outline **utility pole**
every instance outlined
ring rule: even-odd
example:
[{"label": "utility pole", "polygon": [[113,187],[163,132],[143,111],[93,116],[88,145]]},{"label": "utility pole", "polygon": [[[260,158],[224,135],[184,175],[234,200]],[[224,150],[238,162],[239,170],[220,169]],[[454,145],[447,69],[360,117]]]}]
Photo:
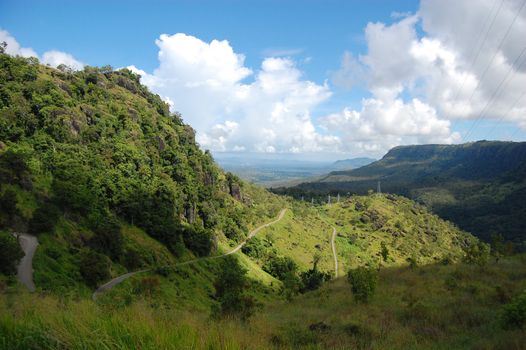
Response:
[{"label": "utility pole", "polygon": [[315,198],[311,197],[311,204],[314,205],[314,199]]},{"label": "utility pole", "polygon": [[331,202],[331,197],[329,193],[328,198],[328,203],[330,206]]},{"label": "utility pole", "polygon": [[340,200],[340,195],[338,192],[337,197],[337,201],[339,204]]}]

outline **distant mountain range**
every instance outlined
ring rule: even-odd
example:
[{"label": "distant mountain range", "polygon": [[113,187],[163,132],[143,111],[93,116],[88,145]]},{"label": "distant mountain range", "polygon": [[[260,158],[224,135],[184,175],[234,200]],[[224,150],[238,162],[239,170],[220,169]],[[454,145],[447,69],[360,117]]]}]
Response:
[{"label": "distant mountain range", "polygon": [[367,165],[376,161],[376,159],[364,157],[358,157],[360,158],[355,158],[349,159],[339,160],[333,163],[331,168],[335,170],[349,170],[359,168]]},{"label": "distant mountain range", "polygon": [[353,193],[362,194],[372,190],[376,190],[379,182],[382,191],[399,194],[416,200],[424,204],[441,216],[454,222],[462,228],[486,240],[490,240],[493,235],[501,235],[506,238],[520,243],[526,239],[526,161],[526,143],[480,141],[458,145],[434,145],[402,146],[393,148],[380,160],[355,170],[333,171],[315,181],[300,184],[291,188],[274,190],[277,192],[300,196]]},{"label": "distant mountain range", "polygon": [[218,153],[213,156],[221,167],[236,174],[244,180],[268,187],[285,186],[293,186],[302,182],[315,180],[329,171],[344,170],[354,169],[372,163],[376,159],[368,158],[356,158],[334,161],[336,162],[315,160],[297,159],[288,157],[284,158],[271,155],[254,154],[246,153]]}]

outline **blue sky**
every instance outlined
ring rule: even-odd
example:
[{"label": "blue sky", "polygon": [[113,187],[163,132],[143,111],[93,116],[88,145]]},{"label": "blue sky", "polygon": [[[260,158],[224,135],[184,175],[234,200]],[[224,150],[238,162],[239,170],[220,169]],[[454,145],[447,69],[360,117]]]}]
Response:
[{"label": "blue sky", "polygon": [[[217,116],[208,120],[203,111],[175,102],[174,108],[182,111],[188,122],[196,127],[202,144],[215,151],[251,151],[325,154],[378,156],[395,144],[438,142],[454,143],[482,138],[524,140],[526,123],[522,117],[526,99],[519,100],[525,67],[511,65],[522,45],[519,39],[526,22],[526,8],[519,14],[501,50],[496,48],[521,2],[511,0],[496,14],[495,0],[466,1],[334,1],[86,1],[51,1],[1,0],[0,5],[0,27],[18,42],[21,47],[32,48],[42,59],[45,52],[56,50],[68,53],[83,64],[122,67],[132,66],[151,76],[145,83],[153,90],[169,100],[195,101],[195,96],[208,96],[212,92],[166,88],[166,83],[182,72],[204,67],[179,66],[174,69],[156,69],[171,62],[158,62],[158,52],[163,49],[154,42],[163,34],[183,33],[188,37],[166,38],[164,48],[179,63],[177,51],[190,45],[206,48],[213,40],[227,40],[233,55],[243,55],[243,60],[232,69],[245,68],[251,72],[229,81],[220,91],[223,101],[248,89],[252,95],[245,101],[227,105],[218,102],[206,111]],[[272,74],[272,82],[281,79],[278,75],[293,76],[281,95],[270,98],[268,93],[259,91],[264,73]],[[478,31],[485,30],[494,14],[495,22],[484,41],[480,38],[482,50],[475,64],[470,64],[476,50],[470,49]],[[297,138],[289,143],[275,140],[287,138],[279,132],[288,124],[302,130]],[[505,78],[509,68],[511,74],[493,102],[484,108],[498,81]],[[451,95],[464,96],[465,108],[459,103],[456,110],[441,92],[449,90]],[[305,91],[301,98],[312,98],[316,103],[286,105],[299,90]],[[491,64],[492,50],[500,50],[508,62]],[[268,130],[269,139],[259,137],[251,126],[259,123]],[[268,114],[281,105],[285,111],[278,119],[267,120]],[[262,110],[259,115],[245,116],[247,110]],[[312,84],[319,89],[316,96],[307,91]],[[488,63],[491,79],[482,75]],[[267,69],[263,65],[264,61],[274,57],[282,61],[267,61]],[[457,15],[464,10],[472,15],[466,16]],[[210,50],[211,60],[217,52]],[[466,91],[457,92],[462,84]],[[416,97],[421,104],[411,102]],[[517,99],[514,109],[507,113]],[[448,57],[456,57],[448,64]]]}]

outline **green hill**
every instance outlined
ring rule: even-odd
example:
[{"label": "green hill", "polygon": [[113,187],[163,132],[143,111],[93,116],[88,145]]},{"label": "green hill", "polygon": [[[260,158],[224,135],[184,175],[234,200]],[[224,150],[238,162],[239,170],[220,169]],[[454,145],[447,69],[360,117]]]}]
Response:
[{"label": "green hill", "polygon": [[[215,163],[208,151],[202,151],[195,141],[195,132],[178,114],[169,112],[168,105],[140,84],[138,76],[127,70],[113,71],[110,67],[85,69],[79,72],[42,66],[35,60],[1,54],[0,59],[0,193],[0,229],[38,234],[41,245],[35,258],[35,278],[39,287],[61,292],[74,289],[82,293],[114,275],[148,266],[152,267],[216,253],[226,241],[241,241],[251,228],[274,217],[287,204],[283,199],[242,181],[232,174],[223,172]],[[85,267],[90,260],[103,261],[96,272]]]},{"label": "green hill", "polygon": [[[36,294],[29,294],[4,265],[0,271],[0,349],[57,348],[188,348],[203,349],[338,347],[327,339],[315,340],[303,323],[290,329],[281,325],[288,317],[296,321],[304,312],[295,306],[303,299],[310,310],[304,322],[338,307],[322,303],[332,295],[339,304],[345,293],[332,293],[333,286],[341,286],[343,280],[330,281],[336,273],[332,246],[333,228],[339,276],[364,265],[372,270],[402,271],[422,265],[455,264],[464,260],[466,253],[481,248],[477,239],[407,198],[394,195],[345,196],[339,203],[320,205],[279,196],[245,182],[218,167],[209,152],[201,150],[194,137],[194,131],[156,95],[149,92],[131,71],[88,67],[79,72],[42,66],[36,60],[0,55],[0,251],[3,261],[9,256],[14,268],[18,245],[11,233],[28,232],[37,236],[39,243],[33,263]],[[92,301],[92,291],[111,278],[141,271]],[[239,246],[257,226],[262,228],[244,246]],[[396,282],[382,272],[388,289]],[[379,299],[382,305],[392,305],[393,299]],[[236,247],[240,250],[226,257],[220,256]],[[351,338],[341,338],[342,344],[355,344]],[[286,209],[281,220],[274,220],[282,209]],[[274,308],[281,308],[288,316],[273,312]],[[514,282],[513,293],[520,287]]]},{"label": "green hill", "polygon": [[490,240],[493,235],[501,235],[506,239],[520,243],[525,240],[526,222],[522,219],[526,213],[526,143],[482,141],[459,145],[437,145],[403,146],[393,148],[381,160],[355,170],[332,172],[319,181],[301,184],[293,188],[276,190],[275,192],[291,194],[295,196],[323,195],[349,192],[363,194],[376,189],[379,181],[383,192],[400,194],[424,204],[443,218],[450,220],[471,233],[486,240]]}]

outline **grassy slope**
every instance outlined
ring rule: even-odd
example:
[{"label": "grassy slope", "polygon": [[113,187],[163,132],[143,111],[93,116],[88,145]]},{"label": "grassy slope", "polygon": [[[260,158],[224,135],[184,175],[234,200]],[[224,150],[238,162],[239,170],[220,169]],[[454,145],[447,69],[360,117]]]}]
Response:
[{"label": "grassy slope", "polygon": [[[350,268],[366,265],[375,266],[379,265],[390,266],[407,265],[407,258],[413,258],[420,264],[428,264],[438,262],[445,258],[457,260],[463,255],[462,245],[474,239],[470,235],[461,231],[451,224],[442,220],[428,211],[423,207],[403,197],[388,195],[374,196],[354,196],[350,199],[324,208],[324,217],[336,227],[338,234],[336,241],[340,264],[340,269],[344,272]],[[383,261],[380,251],[382,241],[387,246],[389,253],[387,261]]]},{"label": "grassy slope", "polygon": [[[21,290],[8,291],[0,301],[0,349],[55,348],[73,348],[96,349],[104,348],[181,349],[266,349],[271,348],[294,349],[455,349],[466,348],[489,349],[524,349],[526,334],[524,330],[506,330],[501,327],[499,316],[502,306],[526,287],[526,260],[524,256],[505,259],[482,268],[468,265],[431,265],[415,268],[386,268],[381,270],[377,292],[369,304],[355,304],[349,286],[343,278],[333,281],[319,290],[299,297],[291,302],[279,301],[268,302],[248,323],[237,321],[207,322],[207,314],[179,310],[175,305],[160,302],[160,298],[143,296],[126,303],[59,300],[51,295],[30,295]],[[321,322],[327,326],[325,330],[310,330],[308,326]]]},{"label": "grassy slope", "polygon": [[279,190],[278,192],[292,194],[297,198],[303,196],[323,196],[328,193],[347,192],[362,194],[375,189],[379,180],[384,192],[400,194],[424,204],[440,216],[454,222],[462,228],[487,241],[495,234],[502,234],[506,239],[521,243],[524,239],[525,224],[522,219],[526,209],[524,205],[526,196],[526,143],[481,141],[458,145],[426,145],[397,147],[389,151],[381,160],[358,169],[332,172],[318,181],[307,182],[291,188]]}]

